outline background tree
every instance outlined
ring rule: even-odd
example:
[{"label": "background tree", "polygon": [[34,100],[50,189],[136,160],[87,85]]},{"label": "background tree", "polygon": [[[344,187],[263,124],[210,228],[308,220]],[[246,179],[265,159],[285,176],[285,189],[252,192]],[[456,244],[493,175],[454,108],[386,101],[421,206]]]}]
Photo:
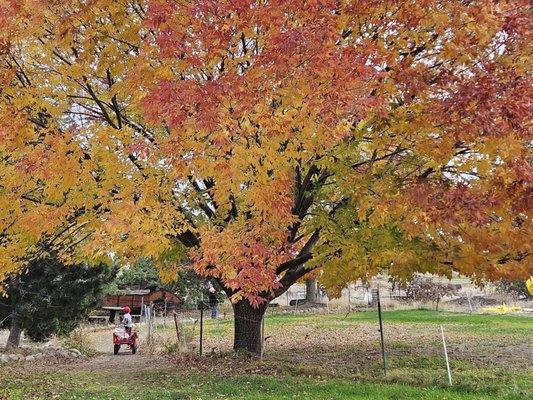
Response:
[{"label": "background tree", "polygon": [[[6,178],[1,190],[2,240],[7,268],[16,269],[17,258],[43,236],[52,237],[72,225],[62,236],[74,242],[77,254],[101,257],[109,246],[122,257],[138,252],[155,259],[179,246],[187,247],[197,273],[218,280],[233,303],[236,318],[234,348],[260,352],[259,329],[267,303],[313,269],[322,268],[321,281],[334,296],[347,282],[386,271],[405,280],[418,271],[450,276],[453,270],[478,280],[530,277],[531,194],[530,55],[528,3],[524,1],[303,1],[299,0],[174,2],[169,0],[65,2],[9,1],[3,8],[8,29],[2,32],[2,87],[0,150]],[[173,263],[165,262],[159,270],[173,272]],[[47,211],[45,224],[35,224]]]},{"label": "background tree", "polygon": [[502,279],[496,283],[496,289],[499,293],[509,295],[517,299],[526,300],[533,299],[533,295],[529,291],[524,280],[508,280]]},{"label": "background tree", "polygon": [[306,279],[305,283],[306,287],[306,301],[309,303],[316,303],[318,294],[317,293],[318,289],[317,284],[317,279],[316,277],[312,277],[307,279]]},{"label": "background tree", "polygon": [[140,258],[132,266],[123,268],[121,269],[114,282],[118,289],[143,289],[156,290],[163,289],[160,277],[157,270],[154,266],[154,263],[149,259]]},{"label": "background tree", "polygon": [[457,288],[451,284],[447,284],[435,281],[432,277],[428,276],[416,275],[408,284],[406,288],[406,297],[414,301],[425,302],[432,302],[437,311],[439,303],[443,297],[453,295],[457,293]]},{"label": "background tree", "polygon": [[195,309],[199,300],[206,297],[207,287],[208,283],[206,279],[197,275],[190,265],[181,267],[174,277],[168,277],[164,282],[161,278],[156,266],[156,262],[151,259],[140,258],[131,267],[123,268],[119,273],[113,282],[113,286],[119,289],[132,289],[167,290],[177,295],[182,301],[180,306],[189,309]]},{"label": "background tree", "polygon": [[28,265],[27,270],[16,276],[12,276],[3,282],[5,289],[4,297],[0,299],[0,320],[7,320],[10,330],[7,346],[18,347],[22,330],[31,339],[37,341],[43,341],[54,335],[65,335],[71,332],[78,324],[102,300],[102,287],[113,278],[113,271],[104,265],[90,266],[86,264],[66,265],[56,257],[49,256],[33,261]]}]

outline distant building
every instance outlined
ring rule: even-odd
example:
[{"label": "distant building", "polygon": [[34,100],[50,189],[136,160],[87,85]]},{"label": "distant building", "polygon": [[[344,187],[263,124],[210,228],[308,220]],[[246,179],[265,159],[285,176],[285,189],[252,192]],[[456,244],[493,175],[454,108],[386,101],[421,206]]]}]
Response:
[{"label": "distant building", "polygon": [[142,306],[152,306],[158,312],[165,312],[167,313],[179,307],[182,302],[179,297],[169,291],[161,290],[149,291],[151,290],[120,290],[115,294],[106,296],[103,301],[102,308],[106,309],[115,308],[130,307],[133,314],[140,314]]}]

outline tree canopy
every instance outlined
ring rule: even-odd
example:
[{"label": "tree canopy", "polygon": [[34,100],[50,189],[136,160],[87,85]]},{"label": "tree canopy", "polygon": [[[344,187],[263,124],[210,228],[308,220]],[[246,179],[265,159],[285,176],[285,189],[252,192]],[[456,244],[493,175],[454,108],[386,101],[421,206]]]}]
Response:
[{"label": "tree canopy", "polygon": [[257,307],[281,293],[310,270],[321,268],[321,281],[335,294],[348,282],[384,271],[405,279],[417,271],[450,275],[453,270],[475,279],[526,278],[533,273],[530,255],[532,174],[531,161],[531,53],[529,5],[525,0],[511,1],[472,0],[363,1],[301,0],[236,1],[108,0],[8,0],[0,8],[0,101],[0,274],[10,273],[33,256],[60,246],[65,257],[100,259],[111,249],[122,256],[157,257],[162,272],[174,275],[175,256],[186,251],[198,273],[219,280],[234,303],[244,299]]},{"label": "tree canopy", "polygon": [[208,282],[204,279],[196,274],[189,264],[184,263],[177,274],[173,277],[167,276],[164,282],[162,281],[153,259],[140,258],[132,265],[121,268],[118,275],[112,283],[113,290],[109,291],[111,294],[123,289],[148,289],[152,291],[159,290],[165,290],[175,294],[181,299],[180,308],[193,309],[197,307],[199,301],[207,295]]}]

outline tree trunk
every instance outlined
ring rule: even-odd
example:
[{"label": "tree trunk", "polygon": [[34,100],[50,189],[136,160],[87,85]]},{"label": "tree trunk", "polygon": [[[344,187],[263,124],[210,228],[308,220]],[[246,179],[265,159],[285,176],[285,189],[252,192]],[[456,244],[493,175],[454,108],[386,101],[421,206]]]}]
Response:
[{"label": "tree trunk", "polygon": [[16,312],[13,311],[11,315],[10,332],[7,341],[6,345],[6,349],[15,348],[19,347],[20,343],[21,336],[22,330],[21,326],[19,324]]},{"label": "tree trunk", "polygon": [[252,307],[248,301],[249,300],[242,300],[234,304],[233,303],[234,317],[235,318],[234,325],[234,350],[237,351],[244,350],[257,355],[261,355],[262,345],[262,322],[263,316],[267,307],[267,304],[263,304],[257,308]]},{"label": "tree trunk", "polygon": [[317,283],[316,278],[313,278],[306,280],[306,299],[307,303],[316,303],[317,301]]}]

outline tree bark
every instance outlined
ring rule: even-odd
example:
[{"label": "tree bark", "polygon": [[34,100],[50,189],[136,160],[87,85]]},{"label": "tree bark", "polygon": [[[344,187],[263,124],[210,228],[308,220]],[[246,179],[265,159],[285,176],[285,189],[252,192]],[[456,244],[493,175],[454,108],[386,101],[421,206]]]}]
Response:
[{"label": "tree bark", "polygon": [[6,349],[15,348],[19,347],[21,337],[22,329],[18,321],[17,315],[14,310],[11,315],[10,331],[9,334],[6,345]]},{"label": "tree bark", "polygon": [[316,303],[317,301],[317,282],[316,278],[311,278],[306,280],[306,299],[307,303]]},{"label": "tree bark", "polygon": [[267,307],[267,303],[263,304],[257,308],[252,307],[248,301],[249,300],[242,300],[234,304],[233,303],[234,317],[234,350],[239,351],[244,350],[256,355],[260,355],[261,353],[263,343],[261,338],[262,320]]},{"label": "tree bark", "polygon": [[[247,300],[241,300],[236,303],[232,304],[234,312],[234,351],[244,350],[256,355],[261,355],[262,345],[261,333],[263,316],[268,306],[269,301],[285,293],[297,280],[301,278],[311,270],[304,268],[304,262],[312,257],[309,252],[301,258],[298,258],[288,263],[282,264],[279,269],[280,273],[284,272],[283,276],[279,279],[280,286],[271,293],[264,293],[264,298],[268,300],[263,304],[256,308],[252,307]],[[222,285],[229,299],[236,293],[233,290]],[[316,230],[313,238],[318,234]],[[314,238],[309,240],[313,242]]]}]

